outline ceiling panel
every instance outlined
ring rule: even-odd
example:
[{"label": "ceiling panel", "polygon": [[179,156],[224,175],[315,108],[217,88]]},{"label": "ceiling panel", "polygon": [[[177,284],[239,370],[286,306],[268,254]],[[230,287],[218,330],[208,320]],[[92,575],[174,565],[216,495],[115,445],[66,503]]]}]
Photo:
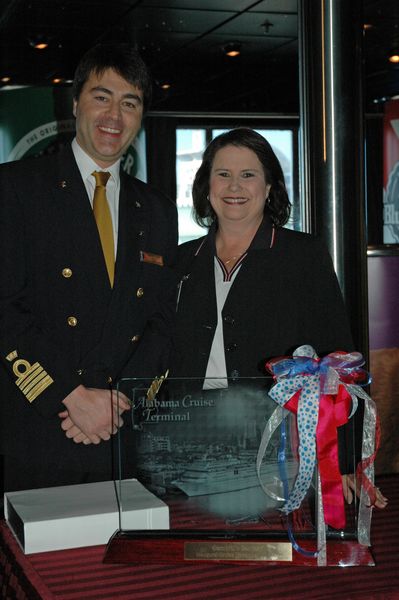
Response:
[{"label": "ceiling panel", "polygon": [[[50,85],[55,74],[69,80],[82,53],[95,43],[119,40],[135,43],[150,67],[156,81],[173,80],[174,84],[167,94],[156,88],[154,96],[157,105],[167,109],[200,107],[203,100],[205,110],[213,110],[218,106],[235,109],[271,111],[283,88],[285,106],[293,112],[298,110],[298,83],[297,0],[83,0],[0,0],[0,77],[10,76],[12,84]],[[364,20],[373,26],[364,35],[366,106],[374,106],[374,100],[399,93],[399,67],[388,63],[387,54],[391,46],[399,43],[399,0],[364,0]],[[241,42],[241,56],[231,60],[225,57],[222,47],[229,41]],[[39,36],[48,38],[49,48],[39,53],[29,44]],[[201,79],[201,92],[197,92],[197,77]]]},{"label": "ceiling panel", "polygon": [[257,6],[248,9],[251,11],[258,11],[266,13],[297,14],[298,11],[297,6],[297,0],[263,0],[255,5]]},{"label": "ceiling panel", "polygon": [[274,36],[289,38],[297,38],[297,15],[272,15],[269,13],[257,13],[244,13],[220,27],[219,31],[224,33],[237,34],[242,33],[261,37]]},{"label": "ceiling panel", "polygon": [[174,10],[165,8],[156,10],[152,8],[142,8],[140,7],[129,14],[127,18],[129,25],[139,30],[150,30],[154,36],[159,32],[187,32],[199,34],[203,33],[218,26],[236,14],[219,11],[214,11]]},{"label": "ceiling panel", "polygon": [[167,7],[175,9],[193,9],[210,12],[213,11],[222,11],[239,12],[248,9],[249,6],[256,6],[266,3],[262,0],[257,2],[247,0],[169,0],[145,0],[139,4],[146,7],[163,8]]}]

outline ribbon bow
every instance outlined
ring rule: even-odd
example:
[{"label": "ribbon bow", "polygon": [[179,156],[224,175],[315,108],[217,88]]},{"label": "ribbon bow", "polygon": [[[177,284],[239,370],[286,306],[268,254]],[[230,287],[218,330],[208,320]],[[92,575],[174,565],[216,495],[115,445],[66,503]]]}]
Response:
[{"label": "ribbon bow", "polygon": [[[356,410],[359,396],[371,402],[369,397],[360,386],[369,383],[368,373],[363,369],[364,359],[360,353],[333,352],[322,359],[318,358],[313,348],[306,345],[298,348],[291,357],[283,357],[272,360],[265,365],[274,376],[276,382],[269,392],[270,396],[282,407],[296,413],[299,441],[299,470],[293,487],[281,510],[288,514],[300,506],[311,484],[317,456],[318,466],[321,480],[322,500],[325,518],[325,522],[335,528],[340,529],[345,526],[345,514],[341,475],[339,469],[338,455],[337,428],[346,423]],[[258,454],[258,467],[262,459]],[[267,444],[263,443],[263,455]]]}]

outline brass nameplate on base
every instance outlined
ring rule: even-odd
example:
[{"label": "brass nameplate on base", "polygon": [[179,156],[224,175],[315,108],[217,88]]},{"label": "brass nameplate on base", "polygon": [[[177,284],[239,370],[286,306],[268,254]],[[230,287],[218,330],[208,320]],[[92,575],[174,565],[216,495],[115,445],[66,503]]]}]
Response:
[{"label": "brass nameplate on base", "polygon": [[213,560],[218,561],[222,560],[241,561],[281,561],[292,562],[292,544],[288,542],[218,542],[210,541],[208,542],[186,542],[184,546],[184,556],[185,560]]},{"label": "brass nameplate on base", "polygon": [[[154,531],[145,530],[125,532],[117,531],[108,543],[103,562],[117,564],[182,564],[196,561],[206,563],[233,564],[253,564],[274,565],[281,564],[312,567],[318,567],[317,558],[309,554],[315,549],[314,540],[301,539],[301,545],[309,555],[293,551],[290,542],[270,539],[261,539],[257,536],[250,539],[243,539],[241,533],[235,532],[242,539],[210,539],[213,533],[219,536],[221,532],[180,530],[171,531],[162,530]],[[374,566],[375,562],[368,547],[364,546],[353,540],[332,540],[328,541],[327,566],[345,567],[358,565],[367,566]]]}]

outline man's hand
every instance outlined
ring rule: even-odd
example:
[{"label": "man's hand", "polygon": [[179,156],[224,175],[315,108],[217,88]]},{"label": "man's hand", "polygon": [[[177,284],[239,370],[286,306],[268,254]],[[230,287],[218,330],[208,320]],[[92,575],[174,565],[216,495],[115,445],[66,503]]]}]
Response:
[{"label": "man's hand", "polygon": [[[348,504],[351,504],[353,500],[353,491],[360,497],[360,491],[359,486],[356,486],[354,474],[348,474],[346,475],[342,475],[342,481],[343,491],[344,497]],[[386,507],[388,500],[381,492],[379,488],[375,488],[376,498],[374,506],[381,509]]]},{"label": "man's hand", "polygon": [[123,424],[121,414],[130,408],[128,400],[123,394],[108,390],[87,388],[81,385],[70,393],[63,401],[67,410],[60,412],[58,416],[62,419],[61,426],[67,437],[72,439],[77,443],[87,444],[92,443],[97,444],[104,440],[109,440],[111,435]]}]

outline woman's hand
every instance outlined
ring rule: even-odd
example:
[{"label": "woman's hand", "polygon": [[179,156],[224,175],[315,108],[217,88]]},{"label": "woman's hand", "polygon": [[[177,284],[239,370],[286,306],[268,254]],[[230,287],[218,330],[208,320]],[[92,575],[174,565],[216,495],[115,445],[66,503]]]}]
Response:
[{"label": "woman's hand", "polygon": [[[353,492],[355,492],[359,498],[360,494],[360,488],[356,485],[355,478],[353,474],[342,475],[343,495],[348,504],[351,504],[353,500]],[[389,500],[383,495],[378,487],[374,488],[376,496],[375,502],[373,506],[381,509],[385,508]]]}]

